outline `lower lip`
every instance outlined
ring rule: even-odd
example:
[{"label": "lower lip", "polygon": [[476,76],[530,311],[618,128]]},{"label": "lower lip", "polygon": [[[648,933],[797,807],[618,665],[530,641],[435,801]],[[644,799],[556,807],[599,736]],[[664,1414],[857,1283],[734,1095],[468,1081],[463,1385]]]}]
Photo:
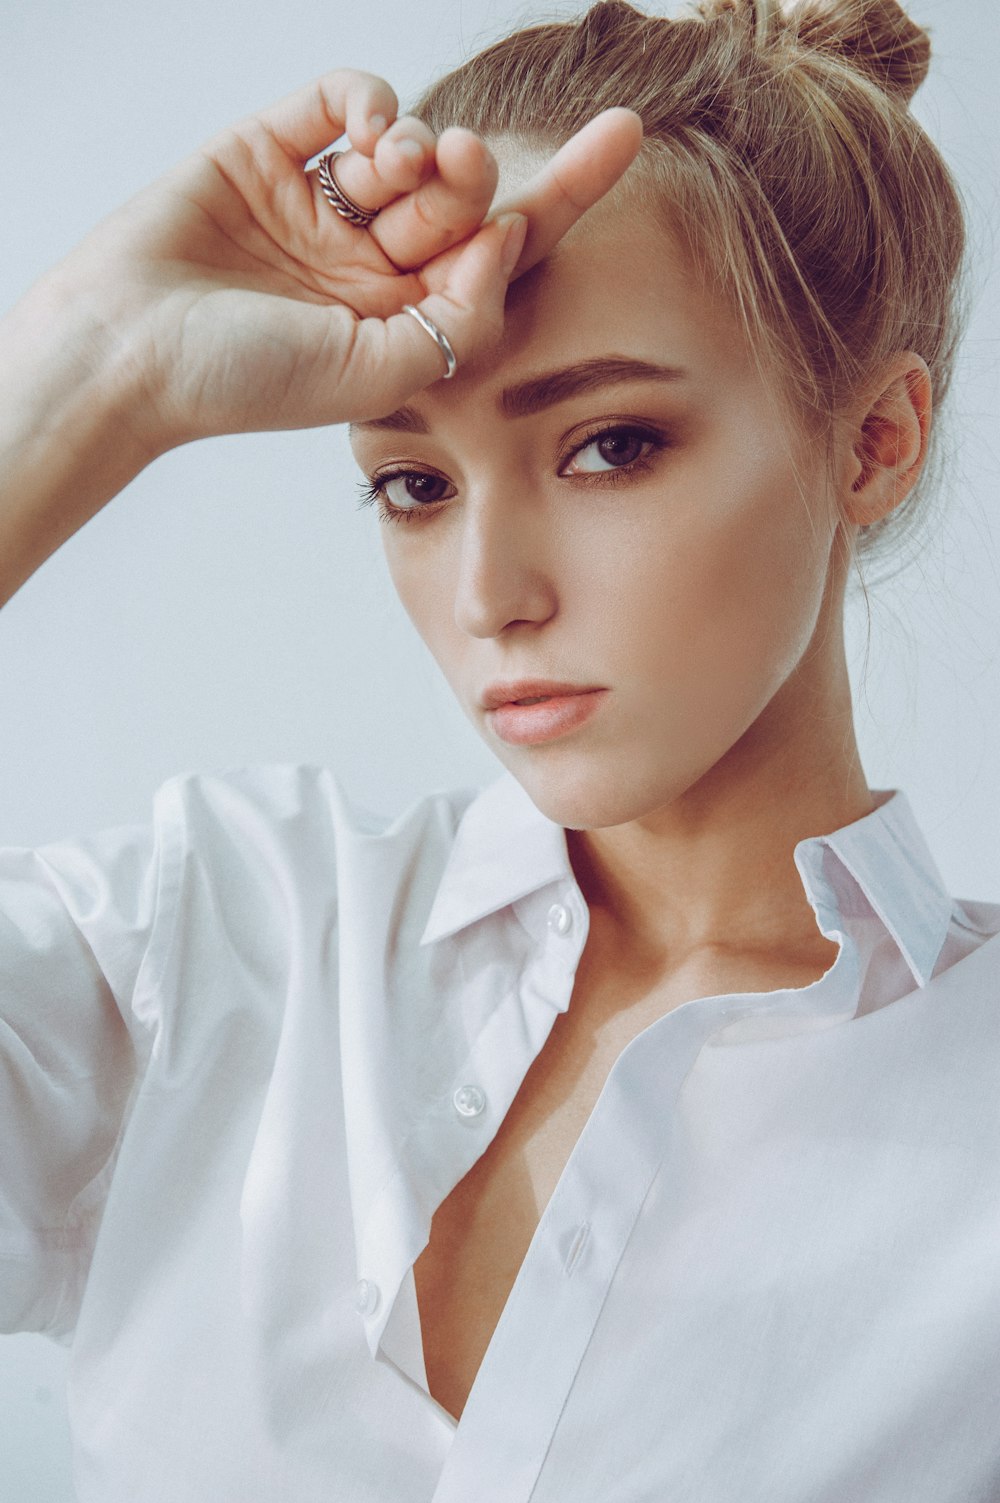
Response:
[{"label": "lower lip", "polygon": [[579,727],[595,714],[607,691],[603,689],[572,695],[554,697],[534,705],[523,706],[509,703],[487,713],[493,729],[500,738],[511,745],[537,744],[553,740]]}]

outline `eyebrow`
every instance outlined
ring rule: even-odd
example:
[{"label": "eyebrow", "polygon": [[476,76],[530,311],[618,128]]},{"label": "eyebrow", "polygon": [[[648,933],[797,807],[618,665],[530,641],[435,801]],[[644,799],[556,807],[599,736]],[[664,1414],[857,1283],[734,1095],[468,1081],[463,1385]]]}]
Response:
[{"label": "eyebrow", "polygon": [[[605,356],[591,358],[526,379],[503,389],[497,397],[497,410],[502,417],[513,418],[529,416],[584,392],[627,381],[665,382],[683,379],[687,373],[681,368],[629,357]],[[359,421],[347,425],[349,434],[374,431],[385,431],[426,434],[431,431],[425,420],[413,407],[404,406],[383,417]]]}]

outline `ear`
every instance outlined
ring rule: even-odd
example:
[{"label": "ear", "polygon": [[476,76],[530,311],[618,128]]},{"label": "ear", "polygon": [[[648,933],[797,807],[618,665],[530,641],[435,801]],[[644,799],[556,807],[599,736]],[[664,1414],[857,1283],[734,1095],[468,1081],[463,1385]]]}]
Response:
[{"label": "ear", "polygon": [[925,361],[912,351],[894,356],[856,409],[850,424],[850,452],[842,494],[842,505],[846,519],[861,526],[869,525],[896,509],[916,483],[926,455],[932,414],[931,376]]}]

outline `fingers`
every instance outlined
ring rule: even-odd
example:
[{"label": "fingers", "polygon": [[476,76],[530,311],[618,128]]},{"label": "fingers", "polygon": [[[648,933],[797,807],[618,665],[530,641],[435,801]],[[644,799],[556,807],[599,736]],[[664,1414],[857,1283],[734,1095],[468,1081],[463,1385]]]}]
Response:
[{"label": "fingers", "polygon": [[[497,164],[483,142],[467,131],[455,129],[443,132],[437,144],[437,173],[418,192],[389,206],[370,229],[399,267],[418,267],[464,233],[473,237],[445,254],[438,266],[447,267],[445,283],[420,301],[420,308],[448,337],[461,366],[499,337],[503,327],[505,295],[510,280],[542,258],[568,229],[620,179],[641,148],[643,132],[639,115],[619,107],[602,113],[575,134],[516,195],[497,207],[475,235],[472,231],[490,206],[498,177]],[[380,396],[367,415],[378,416],[444,374],[444,358],[431,337],[406,313],[384,320],[364,319],[357,327],[348,389]],[[512,209],[523,215],[513,247]],[[421,199],[424,207],[416,222],[407,216]],[[354,372],[360,368],[369,384],[355,385]],[[425,237],[419,250],[413,237],[419,232]],[[397,232],[402,239],[398,248],[392,241]]]},{"label": "fingers", "polygon": [[[408,397],[445,376],[446,359],[435,340],[409,313],[402,312],[387,319],[365,318],[355,325],[353,342],[338,372],[337,411],[322,420],[332,422],[381,416],[403,403]],[[479,351],[495,342],[502,332],[509,273],[519,253],[527,227],[523,217],[507,216],[484,226],[458,253],[443,288],[420,299],[419,307],[447,336],[461,368]]]},{"label": "fingers", "polygon": [[372,158],[356,150],[349,151],[334,164],[334,174],[337,182],[347,196],[365,209],[381,209],[399,197],[415,191],[434,171],[436,139],[430,129],[414,117],[404,117],[395,122],[378,140]]},{"label": "fingers", "polygon": [[[383,209],[367,232],[400,271],[416,270],[470,236],[489,214],[489,220],[514,209],[529,217],[528,238],[515,276],[542,259],[570,227],[619,180],[640,150],[643,135],[640,117],[629,109],[613,108],[596,117],[572,137],[521,190],[491,208],[500,172],[492,153],[478,135],[457,126],[444,131],[435,146],[432,132],[409,116],[398,122],[374,151],[374,161],[354,151],[338,160],[336,171],[345,193],[363,206]],[[400,160],[399,143],[409,136],[426,148],[426,156],[411,164]]]},{"label": "fingers", "polygon": [[244,123],[248,129],[240,134],[256,134],[262,124],[286,154],[302,164],[347,132],[353,149],[371,157],[387,125],[395,121],[398,110],[398,99],[392,87],[381,77],[357,69],[337,69],[295,91]]},{"label": "fingers", "polygon": [[[489,146],[470,130],[451,126],[435,141],[432,131],[412,116],[397,120],[398,98],[386,79],[360,70],[339,68],[291,94],[227,134],[248,141],[260,161],[275,148],[301,165],[347,133],[351,147],[337,161],[334,172],[346,195],[365,208],[381,210],[366,232],[398,271],[414,271],[471,236],[488,216],[491,221],[507,209],[525,213],[530,221],[526,245],[515,276],[542,259],[567,230],[616,183],[637,155],[642,141],[641,117],[626,108],[607,109],[576,133],[522,189],[498,205],[492,203],[500,173]],[[313,175],[311,192],[321,193]],[[270,176],[277,177],[279,169],[269,165]],[[262,135],[268,145],[262,155],[260,144]]]},{"label": "fingers", "polygon": [[436,169],[416,190],[388,205],[368,231],[393,264],[401,270],[414,270],[472,234],[488,214],[499,176],[498,165],[485,143],[470,130],[452,126],[441,133],[431,159]]},{"label": "fingers", "polygon": [[529,227],[526,243],[511,280],[542,259],[559,239],[594,204],[612,188],[638,154],[643,139],[642,119],[633,111],[617,107],[602,112],[569,139],[526,185],[494,208],[495,215],[516,210],[528,215]]}]

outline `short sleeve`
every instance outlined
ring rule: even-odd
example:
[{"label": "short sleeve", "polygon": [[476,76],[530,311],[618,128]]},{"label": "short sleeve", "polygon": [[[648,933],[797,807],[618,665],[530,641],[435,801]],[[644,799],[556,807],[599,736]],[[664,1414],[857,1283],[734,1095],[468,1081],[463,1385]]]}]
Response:
[{"label": "short sleeve", "polygon": [[129,1104],[156,1039],[156,1021],[137,1004],[153,990],[148,972],[159,965],[169,938],[172,843],[168,825],[154,817],[150,825],[120,826],[88,837],[39,847],[0,849],[0,1332],[35,1331],[62,1338],[61,1307],[89,1262]]}]

